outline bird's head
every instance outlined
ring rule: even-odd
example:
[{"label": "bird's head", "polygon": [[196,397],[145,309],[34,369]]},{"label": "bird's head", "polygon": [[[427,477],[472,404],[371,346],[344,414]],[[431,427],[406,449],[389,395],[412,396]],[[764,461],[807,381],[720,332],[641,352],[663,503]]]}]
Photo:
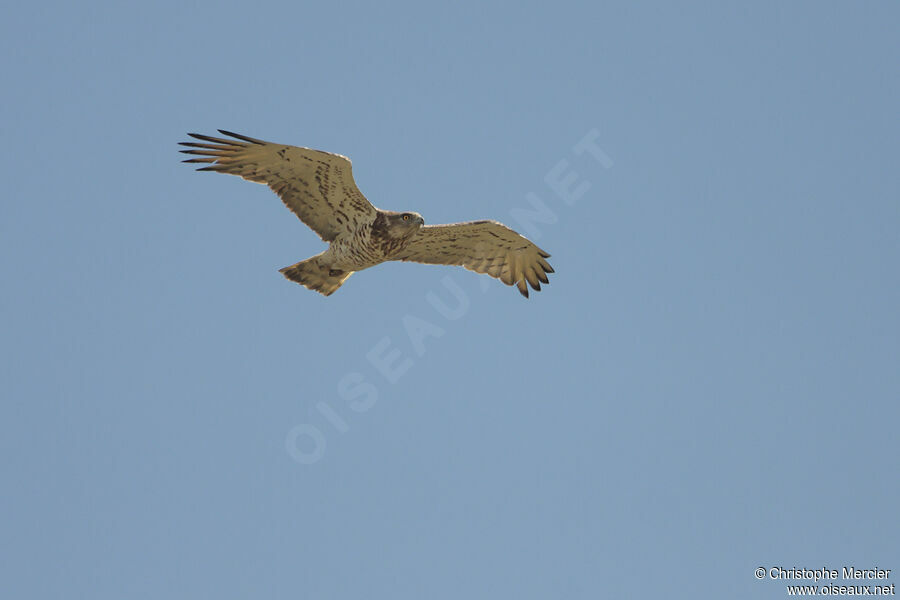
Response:
[{"label": "bird's head", "polygon": [[417,233],[424,224],[424,219],[419,213],[413,212],[405,212],[381,211],[384,215],[387,225],[386,230],[389,236],[395,238],[408,238]]}]

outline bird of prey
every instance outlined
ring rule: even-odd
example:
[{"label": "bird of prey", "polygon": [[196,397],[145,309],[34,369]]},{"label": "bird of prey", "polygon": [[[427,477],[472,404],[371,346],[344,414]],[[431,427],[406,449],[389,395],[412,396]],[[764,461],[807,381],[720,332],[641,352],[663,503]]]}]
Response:
[{"label": "bird of prey", "polygon": [[516,285],[522,296],[529,297],[528,284],[535,290],[540,290],[540,283],[549,283],[547,273],[555,272],[546,260],[550,255],[521,235],[496,221],[485,220],[439,225],[425,225],[422,216],[415,212],[399,212],[376,209],[364,196],[353,181],[350,159],[340,155],[307,148],[267,142],[219,129],[227,139],[191,133],[187,135],[201,142],[180,142],[189,148],[180,152],[199,156],[183,161],[189,163],[209,163],[198,170],[238,175],[247,180],[268,185],[294,214],[330,245],[323,253],[279,270],[285,277],[327,296],[332,294],[355,272],[388,261],[411,261],[431,264],[456,265],[497,278],[508,285]]}]

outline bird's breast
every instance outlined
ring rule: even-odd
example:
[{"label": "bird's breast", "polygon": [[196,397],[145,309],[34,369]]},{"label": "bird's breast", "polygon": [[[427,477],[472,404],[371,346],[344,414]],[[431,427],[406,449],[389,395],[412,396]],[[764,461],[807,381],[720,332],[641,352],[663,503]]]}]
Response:
[{"label": "bird's breast", "polygon": [[330,251],[333,267],[345,270],[353,270],[357,271],[384,262],[385,256],[379,248],[379,244],[373,242],[368,232],[364,229],[358,229],[348,235],[339,237],[331,243]]}]

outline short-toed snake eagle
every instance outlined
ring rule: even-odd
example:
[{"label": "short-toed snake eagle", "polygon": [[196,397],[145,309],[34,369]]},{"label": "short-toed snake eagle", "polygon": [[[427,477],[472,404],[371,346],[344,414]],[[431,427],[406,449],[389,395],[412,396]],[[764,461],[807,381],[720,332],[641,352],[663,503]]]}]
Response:
[{"label": "short-toed snake eagle", "polygon": [[515,285],[523,296],[528,297],[528,283],[535,290],[540,290],[540,283],[549,283],[547,276],[553,269],[546,260],[550,255],[521,235],[496,221],[486,220],[440,225],[425,225],[422,216],[415,212],[397,212],[376,209],[361,193],[353,180],[350,160],[341,155],[305,148],[267,142],[219,129],[221,134],[235,139],[225,139],[190,133],[191,137],[206,143],[180,142],[191,148],[182,153],[200,156],[183,162],[210,164],[197,170],[238,175],[248,180],[268,185],[291,211],[330,245],[323,253],[279,270],[285,277],[328,296],[340,287],[352,273],[391,260],[461,266],[499,279],[508,285]]}]

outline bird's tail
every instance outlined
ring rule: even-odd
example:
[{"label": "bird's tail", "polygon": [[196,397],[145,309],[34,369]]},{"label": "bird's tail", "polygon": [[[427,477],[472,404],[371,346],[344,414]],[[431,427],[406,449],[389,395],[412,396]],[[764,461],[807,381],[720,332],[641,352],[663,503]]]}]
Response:
[{"label": "bird's tail", "polygon": [[327,296],[337,290],[354,271],[345,271],[333,269],[318,255],[290,266],[280,269],[281,273],[288,279]]}]

